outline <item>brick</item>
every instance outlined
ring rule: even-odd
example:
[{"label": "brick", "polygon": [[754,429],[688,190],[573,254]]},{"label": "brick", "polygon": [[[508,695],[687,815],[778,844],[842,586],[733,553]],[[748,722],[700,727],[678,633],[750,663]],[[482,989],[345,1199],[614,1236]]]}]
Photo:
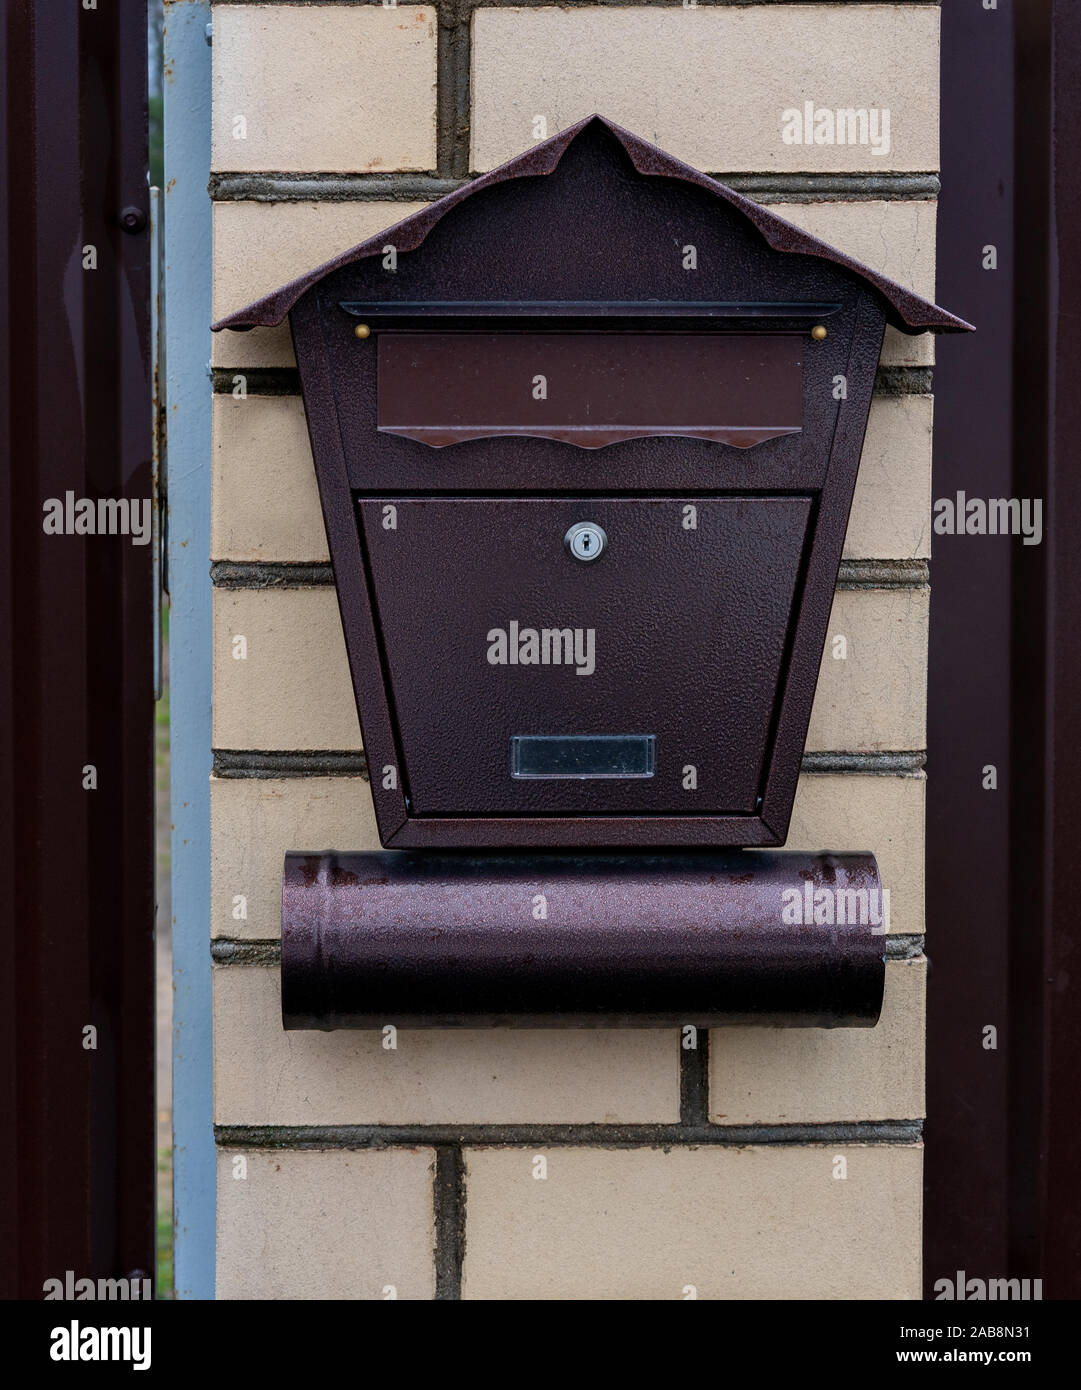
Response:
[{"label": "brick", "polygon": [[[435,163],[436,10],[434,6],[288,5],[228,4],[213,6],[212,168],[216,170],[343,171],[429,170]],[[235,138],[242,119],[246,138]]]},{"label": "brick", "polygon": [[215,1118],[219,1124],[252,1124],[623,1123],[676,1122],[679,1117],[679,1041],[676,1029],[483,1029],[400,1029],[395,1050],[385,1049],[379,1030],[282,1031],[279,972],[269,967],[232,965],[214,968]]},{"label": "brick", "polygon": [[[217,1299],[304,1300],[378,1300],[387,1298],[392,1285],[398,1299],[432,1299],[435,1293],[433,1187],[435,1154],[433,1150],[392,1148],[373,1152],[218,1150],[216,1295]],[[246,1164],[246,1177],[236,1177],[239,1158]]]},{"label": "brick", "polygon": [[[354,201],[330,202],[265,203],[251,201],[215,202],[212,213],[213,247],[213,317],[216,321],[391,226],[427,205],[423,202]],[[241,332],[225,330],[212,336],[212,364],[224,367],[287,367],[296,365],[287,322],[279,327]]]},{"label": "brick", "polygon": [[933,300],[935,292],[935,266],[937,203],[934,199],[857,199],[816,202],[770,203],[769,210],[917,293]]},{"label": "brick", "polygon": [[886,326],[880,361],[883,365],[911,367],[932,366],[935,361],[935,339],[932,333],[912,334],[902,333],[891,326]]},{"label": "brick", "polygon": [[[243,399],[220,393],[214,397],[212,528],[212,558],[257,561],[327,561],[328,550],[301,398],[250,395]],[[930,396],[875,397],[871,407],[860,472],[845,547],[845,558],[911,558],[929,555],[932,400]]]},{"label": "brick", "polygon": [[[596,110],[698,168],[710,171],[929,171],[938,167],[938,15],[934,6],[852,5],[768,5],[659,8],[484,8],[473,13],[473,166],[488,170],[535,142],[534,118],[544,116],[549,136]],[[787,144],[782,138],[785,110],[802,108],[807,100],[819,107],[890,109],[890,145],[881,155],[868,144]]]},{"label": "brick", "polygon": [[[611,1150],[578,1148],[466,1150],[466,1249],[463,1274],[463,1298],[492,1300],[684,1299],[690,1296],[712,1299],[919,1299],[920,1291],[921,1147],[920,1146],[770,1146]],[[547,1160],[547,1178],[533,1176],[536,1155]],[[834,1178],[836,1158],[846,1159],[847,1178]]]},{"label": "brick", "polygon": [[248,396],[239,398],[219,393],[214,396],[211,534],[211,558],[256,561],[328,562],[329,552],[307,432],[305,413],[300,396]]},{"label": "brick", "polygon": [[931,481],[933,398],[926,395],[876,396],[870,412],[844,548],[844,557],[890,559],[929,558],[931,546]]},{"label": "brick", "polygon": [[[290,850],[321,850],[340,847],[358,851],[380,848],[369,784],[360,776],[277,778],[212,777],[210,787],[211,844],[211,936],[258,940],[276,939],[280,936],[282,871],[285,853]],[[246,917],[235,917],[237,895],[243,897]]]},{"label": "brick", "polygon": [[917,1119],[924,1115],[924,1083],[925,961],[888,961],[883,1010],[876,1027],[827,1029],[732,1027],[712,1031],[710,1047],[710,1119],[719,1124],[784,1124]]},{"label": "brick", "polygon": [[[214,659],[213,668],[213,742],[219,749],[359,750],[360,730],[348,670],[344,641],[334,588],[325,586],[319,588],[265,591],[216,589],[213,596]],[[247,655],[243,660],[233,658],[234,638],[245,638]]]},{"label": "brick", "polygon": [[[917,750],[925,747],[926,689],[929,589],[872,590],[862,589],[840,590],[836,593],[825,643],[806,746],[809,751],[878,751]],[[833,657],[835,637],[845,637],[848,651],[844,660]]]},{"label": "brick", "polygon": [[882,775],[805,773],[799,778],[786,847],[792,850],[874,852],[884,886],[890,889],[890,933],[921,933],[924,929],[924,854],[926,781],[923,775]]},{"label": "brick", "polygon": [[[329,588],[214,592],[214,747],[229,749],[358,749],[360,738],[335,592]],[[924,748],[928,589],[900,590],[841,590],[835,599],[806,746],[813,750],[873,751]],[[248,637],[248,660],[233,660],[230,650],[234,634]],[[847,659],[838,661],[831,656],[834,635],[847,637]]]},{"label": "brick", "polygon": [[[246,369],[265,368],[296,368],[296,363],[289,324],[287,320],[276,326],[255,328],[244,332],[225,330],[212,335],[211,366],[242,372]],[[312,267],[323,262],[318,258],[312,257]]]}]

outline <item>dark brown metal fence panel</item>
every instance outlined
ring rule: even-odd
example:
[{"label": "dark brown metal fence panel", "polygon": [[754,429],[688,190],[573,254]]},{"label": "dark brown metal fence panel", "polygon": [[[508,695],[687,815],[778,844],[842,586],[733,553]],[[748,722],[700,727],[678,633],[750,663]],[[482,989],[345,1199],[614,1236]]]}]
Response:
[{"label": "dark brown metal fence panel", "polygon": [[[960,1268],[983,1278],[1007,1274],[1008,966],[1011,766],[1010,757],[1010,600],[1013,562],[1019,542],[1002,536],[933,535],[929,672],[927,830],[928,1032],[925,1257],[925,1292]],[[938,290],[980,326],[964,342],[936,339],[934,497],[1009,497],[1013,491],[1011,472],[1013,239],[1012,22],[1008,13],[990,14],[979,7],[945,6],[942,18],[942,186],[938,224]],[[984,790],[982,768],[995,765],[999,789]],[[984,270],[982,247],[997,248],[998,270]],[[997,1028],[997,1049],[983,1046],[984,1027]],[[973,873],[958,876],[958,863],[973,866]]]},{"label": "dark brown metal fence panel", "polygon": [[[1078,166],[1081,10],[1072,0],[1035,0],[1015,7],[943,6],[942,198],[939,221],[939,293],[981,327],[964,345],[940,342],[936,381],[935,497],[1042,498],[1043,542],[1026,546],[1019,537],[934,536],[928,758],[928,1096],[925,1237],[925,1293],[960,1269],[977,1278],[1041,1279],[1044,1299],[1081,1298],[1081,1129],[1077,1101],[1077,1068],[1081,1042],[1081,931],[1072,896],[1081,847],[1081,751],[1076,726],[1081,700],[1081,588],[1077,539],[1081,526],[1081,474],[1078,470],[1081,293],[1076,261],[1081,231],[1081,173]],[[979,866],[957,896],[957,863]],[[983,767],[996,766],[998,789],[983,789]],[[989,246],[997,252],[997,268],[984,268]],[[996,1047],[984,1040],[987,1026],[997,1029]]]},{"label": "dark brown metal fence panel", "polygon": [[1081,415],[1077,380],[1081,371],[1081,278],[1077,262],[1081,233],[1081,172],[1076,155],[1081,132],[1081,9],[1067,0],[1043,0],[1018,8],[1016,23],[1017,239],[1014,356],[1016,406],[1013,431],[1015,495],[1044,497],[1045,541],[1020,555],[1012,616],[1014,645],[1013,736],[1018,788],[1011,831],[1019,861],[1010,901],[1012,1018],[1011,1087],[1011,1264],[1021,1276],[1041,1277],[1045,1298],[1081,1299],[1081,1205],[1077,1180],[1081,1159],[1081,1120],[1078,1102],[1078,1059],[1081,1052],[1081,927],[1073,895],[1081,862],[1081,745],[1077,729],[1081,700],[1081,473],[1078,461]]},{"label": "dark brown metal fence panel", "polygon": [[0,876],[0,1069],[3,1232],[0,1294],[40,1298],[48,1278],[150,1276],[154,1245],[153,688],[151,544],[139,541],[151,498],[150,243],[148,226],[146,10],[137,0],[96,8],[9,0],[0,7],[0,72],[5,168],[0,179],[3,319],[0,341],[0,404],[4,449],[0,496]]}]

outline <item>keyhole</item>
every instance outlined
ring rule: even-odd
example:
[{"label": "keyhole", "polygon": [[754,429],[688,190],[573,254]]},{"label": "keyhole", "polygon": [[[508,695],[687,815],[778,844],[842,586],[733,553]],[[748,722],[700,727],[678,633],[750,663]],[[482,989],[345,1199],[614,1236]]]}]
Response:
[{"label": "keyhole", "polygon": [[566,547],[573,558],[583,562],[591,562],[599,558],[606,548],[607,540],[605,532],[596,522],[579,522],[569,528],[564,539]]}]

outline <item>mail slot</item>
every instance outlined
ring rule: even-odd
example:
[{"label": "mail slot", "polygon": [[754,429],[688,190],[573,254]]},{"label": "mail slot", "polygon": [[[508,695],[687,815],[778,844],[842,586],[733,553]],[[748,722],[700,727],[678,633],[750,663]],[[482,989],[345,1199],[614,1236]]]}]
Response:
[{"label": "mail slot", "polygon": [[491,851],[778,846],[786,838],[884,331],[962,331],[969,325],[611,123],[592,117],[215,325],[236,330],[290,319],[380,837],[387,848]]},{"label": "mail slot", "polygon": [[531,436],[596,449],[621,441],[658,436],[711,440],[743,448],[800,430],[802,417],[801,339],[796,336],[574,331],[559,333],[385,333],[378,340],[378,429],[439,447],[481,438]]}]

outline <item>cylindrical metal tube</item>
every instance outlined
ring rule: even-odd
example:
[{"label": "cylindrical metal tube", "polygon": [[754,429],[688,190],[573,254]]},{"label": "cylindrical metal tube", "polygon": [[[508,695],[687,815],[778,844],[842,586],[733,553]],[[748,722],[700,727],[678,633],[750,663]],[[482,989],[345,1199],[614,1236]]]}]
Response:
[{"label": "cylindrical metal tube", "polygon": [[871,854],[736,853],[477,856],[386,851],[369,853],[288,853],[284,867],[282,931],[282,1010],[285,1029],[472,1026],[646,1026],[745,1023],[821,1027],[874,1025],[882,1005],[885,920],[877,866]]}]

